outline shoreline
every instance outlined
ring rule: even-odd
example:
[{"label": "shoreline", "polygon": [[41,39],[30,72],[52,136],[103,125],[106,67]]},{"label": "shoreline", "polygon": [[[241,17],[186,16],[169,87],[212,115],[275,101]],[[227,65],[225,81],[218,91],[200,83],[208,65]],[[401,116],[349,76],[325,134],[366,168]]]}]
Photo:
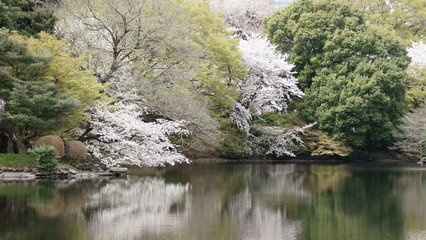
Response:
[{"label": "shoreline", "polygon": [[291,159],[246,159],[242,160],[238,159],[211,158],[200,158],[198,159],[190,159],[191,163],[307,163],[330,164],[337,164],[341,163],[352,164],[366,163],[371,164],[412,164],[417,163],[414,161],[402,160],[396,159],[392,159],[360,160],[338,159],[303,159],[299,158]]},{"label": "shoreline", "polygon": [[[91,170],[81,170],[72,168],[67,165],[61,164],[57,169],[50,171],[42,171],[36,168],[30,169],[25,167],[16,169],[12,168],[0,168],[0,182],[26,181],[46,179],[51,180],[63,180],[78,179],[82,180],[89,179],[100,179],[123,178],[133,174],[138,175],[155,176],[157,167],[139,167],[135,166],[113,167],[103,169],[96,164]],[[249,163],[260,164],[264,163],[269,164],[292,164],[296,163],[307,164],[357,164],[380,165],[386,165],[390,164],[398,166],[403,165],[413,165],[417,163],[413,161],[406,161],[395,159],[357,160],[339,159],[271,159],[246,159],[242,160],[219,158],[198,158],[196,159],[191,159],[189,163],[179,163],[173,166],[199,164],[212,164],[231,163],[242,164]]]},{"label": "shoreline", "polygon": [[0,182],[22,181],[37,180],[43,179],[58,180],[81,179],[108,178],[120,178],[125,177],[129,174],[129,170],[127,168],[111,167],[104,170],[98,166],[96,166],[91,170],[81,170],[72,168],[66,165],[59,165],[55,170],[49,171],[44,171],[35,168],[29,169],[25,167],[21,169],[7,168],[0,168]]}]

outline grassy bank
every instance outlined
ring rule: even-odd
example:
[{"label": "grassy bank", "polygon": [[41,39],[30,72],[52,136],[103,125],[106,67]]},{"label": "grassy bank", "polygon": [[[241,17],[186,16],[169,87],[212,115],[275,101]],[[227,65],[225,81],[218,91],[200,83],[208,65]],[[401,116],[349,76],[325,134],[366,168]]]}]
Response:
[{"label": "grassy bank", "polygon": [[31,155],[27,154],[0,154],[0,167],[21,168],[25,167],[29,168],[33,168],[37,167],[37,163],[36,161]]}]

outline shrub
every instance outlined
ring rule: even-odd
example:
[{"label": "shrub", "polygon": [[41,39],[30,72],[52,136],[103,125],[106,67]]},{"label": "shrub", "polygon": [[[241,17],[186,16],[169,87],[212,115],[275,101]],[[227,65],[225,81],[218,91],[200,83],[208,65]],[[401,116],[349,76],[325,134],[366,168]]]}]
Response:
[{"label": "shrub", "polygon": [[338,156],[345,157],[350,155],[353,151],[351,147],[343,145],[335,140],[337,139],[331,137],[328,133],[317,130],[309,130],[305,135],[303,139],[305,143],[306,150],[310,153],[311,156],[321,156],[325,155],[332,156]]},{"label": "shrub", "polygon": [[240,129],[226,129],[225,136],[225,137],[221,143],[219,149],[220,156],[225,158],[236,159],[242,159],[246,157],[247,157],[247,153],[245,144],[246,140],[246,132]]},{"label": "shrub", "polygon": [[33,147],[33,148],[28,150],[29,155],[30,154],[35,158],[38,163],[38,167],[42,170],[49,171],[55,169],[55,168],[58,163],[57,158],[59,158],[55,148],[56,147],[43,145],[43,146],[37,147]]},{"label": "shrub", "polygon": [[71,141],[66,143],[66,159],[69,161],[73,161],[75,160],[80,161],[85,159],[87,155],[87,149],[83,142],[77,141]]}]

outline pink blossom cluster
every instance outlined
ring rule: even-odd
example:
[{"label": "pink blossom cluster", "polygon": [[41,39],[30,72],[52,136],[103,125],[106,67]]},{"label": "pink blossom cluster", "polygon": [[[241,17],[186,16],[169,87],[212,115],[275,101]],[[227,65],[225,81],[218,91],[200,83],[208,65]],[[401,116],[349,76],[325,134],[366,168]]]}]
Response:
[{"label": "pink blossom cluster", "polygon": [[140,109],[135,105],[116,104],[113,109],[107,109],[107,107],[101,105],[92,109],[93,112],[91,121],[92,133],[98,137],[98,139],[93,139],[86,142],[88,149],[95,157],[100,159],[106,166],[114,166],[122,164],[142,166],[162,166],[166,164],[174,165],[174,163],[185,162],[190,162],[187,158],[177,150],[177,147],[168,138],[169,135],[175,135],[181,137],[191,134],[185,127],[186,121],[171,121],[160,119],[155,122],[145,122],[140,116]]},{"label": "pink blossom cluster", "polygon": [[6,102],[0,99],[0,110],[4,110],[4,108],[6,104]]}]

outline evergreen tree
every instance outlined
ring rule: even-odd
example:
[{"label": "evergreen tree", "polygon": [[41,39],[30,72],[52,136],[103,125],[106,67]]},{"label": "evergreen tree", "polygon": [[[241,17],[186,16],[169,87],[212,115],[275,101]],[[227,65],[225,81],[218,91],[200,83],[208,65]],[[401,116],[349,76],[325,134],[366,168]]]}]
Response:
[{"label": "evergreen tree", "polygon": [[61,92],[61,89],[53,83],[46,82],[42,77],[49,68],[50,57],[28,53],[25,43],[14,40],[8,39],[8,34],[4,32],[0,32],[0,99],[3,99],[6,103],[0,128],[0,133],[8,138],[8,152],[12,152],[15,145],[19,153],[25,153],[30,139],[36,136],[40,132],[55,130],[61,127],[60,117],[65,116],[77,106],[77,101],[67,93]]},{"label": "evergreen tree", "polygon": [[284,10],[273,15],[265,20],[265,28],[269,38],[281,51],[290,52],[290,62],[294,63],[300,84],[305,91],[304,102],[300,105],[299,115],[308,122],[318,122],[316,128],[329,132],[339,141],[353,146],[377,148],[389,146],[394,140],[393,136],[401,122],[401,117],[406,113],[405,88],[403,82],[409,61],[404,45],[393,37],[370,28],[365,24],[362,12],[338,1],[326,0],[313,1],[309,0],[299,0]]},{"label": "evergreen tree", "polygon": [[67,117],[63,116],[62,120],[67,121],[67,127],[72,128],[77,127],[91,119],[89,115],[85,113],[85,110],[98,104],[100,101],[109,99],[105,95],[101,93],[107,87],[97,82],[93,70],[87,67],[87,62],[90,57],[87,54],[80,57],[72,57],[73,51],[66,51],[68,46],[64,40],[58,40],[55,36],[41,31],[36,37],[24,37],[15,33],[8,38],[24,41],[28,44],[27,49],[29,53],[38,54],[48,54],[52,58],[50,62],[48,70],[41,77],[46,81],[54,83],[80,102],[80,106],[74,110],[72,114]]},{"label": "evergreen tree", "polygon": [[0,4],[0,28],[4,27],[11,30],[15,30],[19,32],[19,34],[28,36],[35,35],[40,32],[43,31],[50,33],[53,33],[53,30],[56,19],[53,14],[53,12],[45,8],[40,4],[37,3],[33,0],[3,0]]}]

